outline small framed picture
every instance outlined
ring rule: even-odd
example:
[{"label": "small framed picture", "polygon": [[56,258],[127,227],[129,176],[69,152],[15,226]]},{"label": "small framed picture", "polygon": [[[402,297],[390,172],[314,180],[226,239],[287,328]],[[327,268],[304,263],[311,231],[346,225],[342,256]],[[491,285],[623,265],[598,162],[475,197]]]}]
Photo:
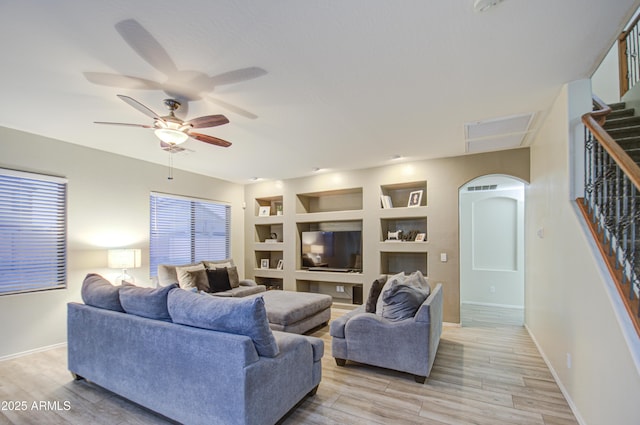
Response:
[{"label": "small framed picture", "polygon": [[283,259],[280,259],[277,264],[277,265],[276,269],[279,270],[283,270]]},{"label": "small framed picture", "polygon": [[418,233],[416,236],[415,241],[418,242],[424,242],[426,238],[426,233]]},{"label": "small framed picture", "polygon": [[268,269],[269,267],[270,260],[268,259],[261,259],[260,266],[261,269]]},{"label": "small framed picture", "polygon": [[416,190],[418,191],[414,191],[410,192],[409,200],[408,203],[407,207],[417,207],[421,205],[421,199],[423,194],[423,190]]},{"label": "small framed picture", "polygon": [[259,207],[258,216],[262,217],[265,217],[270,215],[271,207],[269,206],[261,206]]}]

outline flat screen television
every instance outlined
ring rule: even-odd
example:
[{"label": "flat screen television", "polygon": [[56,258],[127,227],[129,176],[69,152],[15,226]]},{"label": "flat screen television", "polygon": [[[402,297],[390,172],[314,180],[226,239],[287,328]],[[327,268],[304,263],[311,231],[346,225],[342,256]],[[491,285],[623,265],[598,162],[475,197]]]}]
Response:
[{"label": "flat screen television", "polygon": [[303,269],[320,269],[325,268],[331,271],[362,271],[361,257],[362,247],[362,231],[353,231],[305,231],[301,233],[302,241],[301,245],[302,265]]}]

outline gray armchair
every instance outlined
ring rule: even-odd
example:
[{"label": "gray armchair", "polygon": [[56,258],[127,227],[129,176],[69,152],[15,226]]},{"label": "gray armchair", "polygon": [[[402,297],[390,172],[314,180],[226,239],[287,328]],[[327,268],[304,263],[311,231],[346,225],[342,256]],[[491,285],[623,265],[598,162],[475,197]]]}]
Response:
[{"label": "gray armchair", "polygon": [[344,366],[348,360],[409,373],[414,375],[416,382],[424,383],[432,368],[442,331],[442,313],[443,305],[442,284],[437,284],[435,288],[419,308],[414,317],[394,322],[372,313],[366,313],[364,305],[332,321],[330,328],[332,339],[332,354],[338,366]]}]

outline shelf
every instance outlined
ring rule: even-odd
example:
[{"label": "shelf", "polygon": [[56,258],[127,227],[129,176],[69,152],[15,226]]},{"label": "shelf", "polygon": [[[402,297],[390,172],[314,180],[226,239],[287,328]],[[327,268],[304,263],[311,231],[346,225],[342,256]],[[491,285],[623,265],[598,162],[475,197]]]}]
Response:
[{"label": "shelf", "polygon": [[347,189],[297,194],[296,213],[301,214],[335,212],[353,210],[362,210],[363,204],[362,188],[351,188]]},{"label": "shelf", "polygon": [[[264,218],[273,216],[276,217],[281,217],[283,209],[283,195],[278,195],[274,196],[257,198],[255,200],[255,208],[254,215],[257,217]],[[266,216],[260,216],[260,210],[265,207],[269,207],[269,214]],[[280,215],[278,215],[278,210],[280,211]]]},{"label": "shelf", "polygon": [[284,247],[284,243],[282,242],[271,243],[263,242],[256,242],[254,245],[254,250],[257,251],[283,251]]},{"label": "shelf", "polygon": [[282,224],[284,223],[284,216],[271,215],[269,216],[258,216],[254,217],[255,221],[254,221],[256,225]]},{"label": "shelf", "polygon": [[283,270],[279,270],[274,268],[264,269],[259,268],[255,268],[254,271],[254,275],[255,277],[266,278],[275,278],[282,279],[284,274]]},{"label": "shelf", "polygon": [[419,270],[421,271],[423,275],[427,276],[428,252],[386,251],[384,252],[380,252],[380,274],[394,274],[402,272],[409,273]]},{"label": "shelf", "polygon": [[382,252],[405,253],[424,253],[428,251],[428,242],[379,242],[379,251]]},{"label": "shelf", "polygon": [[344,210],[346,211],[326,212],[310,213],[296,214],[296,222],[301,223],[323,222],[342,221],[354,221],[363,219],[363,214],[362,210]]},{"label": "shelf", "polygon": [[363,284],[363,273],[337,272],[322,272],[303,270],[297,270],[295,273],[295,278],[299,280],[322,282],[342,283],[349,284]]},{"label": "shelf", "polygon": [[[415,193],[421,191],[420,198],[418,206],[427,206],[427,181],[416,181],[414,182],[407,182],[383,185],[380,188],[381,194],[390,198],[393,207],[386,209],[404,208],[408,208],[410,197]],[[382,200],[380,203],[382,209]]]},{"label": "shelf", "polygon": [[380,210],[380,218],[388,219],[399,218],[423,217],[428,215],[428,206],[421,206],[419,207],[404,207],[384,208]]}]

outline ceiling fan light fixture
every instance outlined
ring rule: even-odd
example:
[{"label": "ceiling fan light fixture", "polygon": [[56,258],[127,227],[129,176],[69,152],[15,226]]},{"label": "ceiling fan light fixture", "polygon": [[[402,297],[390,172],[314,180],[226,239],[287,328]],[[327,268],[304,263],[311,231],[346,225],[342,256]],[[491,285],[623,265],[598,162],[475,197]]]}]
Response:
[{"label": "ceiling fan light fixture", "polygon": [[155,135],[162,141],[169,144],[174,145],[178,145],[185,142],[189,138],[188,134],[182,131],[177,130],[168,128],[161,128],[154,131]]},{"label": "ceiling fan light fixture", "polygon": [[478,12],[484,12],[502,2],[504,0],[475,0],[474,3],[474,9]]}]

